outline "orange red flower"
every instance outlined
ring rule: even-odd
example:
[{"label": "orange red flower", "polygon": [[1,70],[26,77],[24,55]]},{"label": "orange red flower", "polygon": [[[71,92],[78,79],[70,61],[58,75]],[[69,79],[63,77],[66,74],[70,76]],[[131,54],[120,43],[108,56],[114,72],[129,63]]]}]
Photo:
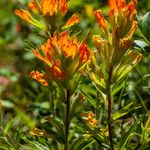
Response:
[{"label": "orange red flower", "polygon": [[[76,37],[72,39],[71,38],[67,32],[63,32],[58,36],[57,37],[57,32],[55,32],[52,38],[47,40],[48,41],[41,46],[42,53],[37,49],[32,52],[35,54],[36,58],[37,57],[42,61],[48,66],[48,70],[51,77],[52,77],[56,80],[62,80],[66,79],[66,77],[70,76],[67,74],[71,74],[75,73],[74,71],[78,70],[83,64],[87,62],[90,56],[90,52],[86,44],[85,43],[81,43],[79,44]],[[71,72],[67,70],[71,70],[73,72]]]}]

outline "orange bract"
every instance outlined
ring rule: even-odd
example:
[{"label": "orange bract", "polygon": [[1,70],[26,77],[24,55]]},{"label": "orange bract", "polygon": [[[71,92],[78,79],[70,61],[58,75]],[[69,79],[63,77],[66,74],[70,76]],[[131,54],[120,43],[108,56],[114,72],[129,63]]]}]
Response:
[{"label": "orange bract", "polygon": [[109,0],[109,5],[111,10],[113,10],[117,11],[126,7],[126,0]]},{"label": "orange bract", "polygon": [[15,14],[20,17],[24,20],[30,23],[32,23],[32,17],[30,13],[26,10],[22,9],[18,10],[15,10]]},{"label": "orange bract", "polygon": [[44,86],[48,86],[48,82],[44,79],[44,74],[39,72],[40,71],[31,71],[30,74],[31,78],[35,79],[36,80],[42,84]]},{"label": "orange bract", "polygon": [[30,9],[31,10],[36,14],[38,14],[38,5],[36,1],[37,0],[32,0],[32,1],[28,3],[28,6]]},{"label": "orange bract", "polygon": [[[80,68],[83,64],[87,62],[90,56],[90,52],[85,43],[78,44],[77,39],[76,37],[72,39],[70,37],[68,33],[66,32],[62,32],[57,38],[57,34],[56,31],[53,35],[53,38],[47,40],[47,42],[41,46],[42,53],[40,53],[38,49],[34,50],[33,52],[35,55],[37,57],[44,62],[45,62],[48,67],[49,72],[50,76],[54,78],[55,79],[61,80],[65,79],[67,70],[70,66]],[[74,68],[72,68],[72,70],[77,70]],[[67,62],[69,61],[70,63]]]},{"label": "orange bract", "polygon": [[51,16],[55,13],[60,12],[64,15],[68,10],[68,1],[66,0],[41,0],[40,6],[41,4],[41,10],[44,15],[48,15],[47,14]]},{"label": "orange bract", "polygon": [[104,18],[102,13],[101,10],[97,10],[96,12],[95,10],[95,16],[98,23],[100,27],[105,28],[107,27],[107,22]]},{"label": "orange bract", "polygon": [[69,18],[65,24],[65,28],[66,26],[67,28],[72,26],[80,21],[79,17],[75,14],[74,14],[70,17],[72,18]]},{"label": "orange bract", "polygon": [[137,0],[133,0],[129,3],[127,5],[126,0],[109,0],[110,11],[108,12],[108,16],[109,15],[123,11],[125,11],[127,16],[130,15],[132,15],[134,13],[135,15],[136,12],[135,7],[137,3]]}]

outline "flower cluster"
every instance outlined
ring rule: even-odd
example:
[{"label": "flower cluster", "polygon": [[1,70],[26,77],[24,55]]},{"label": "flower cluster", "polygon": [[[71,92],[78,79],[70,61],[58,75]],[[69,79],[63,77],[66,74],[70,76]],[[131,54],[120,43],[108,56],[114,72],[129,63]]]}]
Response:
[{"label": "flower cluster", "polygon": [[53,78],[55,80],[66,80],[71,78],[83,65],[83,64],[87,62],[90,56],[90,52],[86,44],[84,43],[78,43],[77,39],[76,37],[72,39],[66,31],[64,31],[58,36],[57,37],[57,32],[54,33],[52,38],[47,40],[47,42],[41,46],[42,54],[40,52],[38,49],[34,50],[33,52],[37,58],[38,58],[46,64],[47,66],[48,73],[52,79]]},{"label": "flower cluster", "polygon": [[[47,26],[47,24],[45,24],[45,20],[43,23],[44,18],[49,17],[55,17],[57,15],[64,15],[66,14],[68,10],[68,6],[69,0],[41,0],[39,4],[36,0],[33,0],[28,3],[29,10],[30,9],[38,18],[38,19],[34,18],[30,12],[24,9],[17,10],[16,8],[15,13],[15,14],[24,20],[33,25],[41,29],[46,30]],[[65,26],[67,28],[79,22],[79,17],[75,14],[73,14],[69,20],[67,22]],[[40,22],[39,20],[39,16],[42,18],[43,18]]]},{"label": "flower cluster", "polygon": [[[137,25],[137,21],[135,20],[136,10],[135,8],[137,3],[137,0],[133,0],[129,3],[127,5],[126,0],[109,0],[109,3],[110,9],[108,13],[108,21],[105,19],[101,11],[102,10],[99,10],[95,11],[95,16],[99,26],[105,38],[102,38],[98,35],[94,35],[93,38],[95,45],[99,54],[100,55],[104,70],[108,73],[112,70],[113,70],[112,76],[112,83],[116,82],[116,80],[118,80],[124,76],[127,72],[132,69],[134,65],[135,65],[141,60],[142,56],[141,54],[135,51],[131,50],[132,47],[134,43],[132,39],[133,33],[135,32]],[[110,23],[111,28],[110,30],[109,25]]]}]

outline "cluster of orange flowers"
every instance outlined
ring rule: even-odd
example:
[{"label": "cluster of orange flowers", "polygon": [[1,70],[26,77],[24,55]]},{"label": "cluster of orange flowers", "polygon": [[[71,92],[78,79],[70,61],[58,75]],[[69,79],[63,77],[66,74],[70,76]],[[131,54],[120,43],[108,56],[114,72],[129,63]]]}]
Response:
[{"label": "cluster of orange flowers", "polygon": [[[48,38],[47,42],[42,45],[41,48],[42,53],[40,52],[38,48],[34,50],[33,51],[33,52],[37,58],[38,58],[46,64],[47,72],[47,76],[55,80],[61,80],[63,81],[71,78],[83,65],[83,64],[87,62],[90,56],[90,52],[85,42],[85,41],[80,43],[78,42],[76,37],[75,36],[72,40],[68,32],[64,31],[59,34],[56,32],[53,33],[53,36]],[[44,18],[44,16],[51,16],[55,14],[59,14],[65,15],[68,10],[68,4],[69,0],[41,0],[38,4],[36,0],[32,0],[32,1],[28,3],[28,7],[37,15],[42,14]],[[22,9],[20,10],[15,10],[16,15],[17,15],[26,21],[36,26],[37,26],[38,22],[33,18],[29,11]],[[44,75],[43,74],[36,71],[32,71],[30,74],[32,78],[36,79],[38,81],[45,86],[48,86],[48,82],[44,79],[43,80]],[[79,22],[79,17],[75,14],[73,14],[64,25],[64,29],[69,27]]]},{"label": "cluster of orange flowers", "polygon": [[[69,0],[41,0],[39,4],[36,0],[33,0],[29,2],[28,5],[29,8],[34,14],[44,16],[42,17],[48,16],[52,16],[61,14],[64,15],[66,14],[68,10],[68,6]],[[35,26],[45,30],[46,26],[42,21],[42,23],[38,20],[33,17],[30,12],[24,9],[19,9],[21,10],[15,10],[15,14],[20,17],[24,20]],[[78,16],[75,14],[73,14],[69,20],[66,23],[64,27],[68,27],[67,28],[79,22],[80,21]]]},{"label": "cluster of orange flowers", "polygon": [[[32,0],[32,1],[28,3],[28,6],[32,12],[33,11],[36,15],[37,14],[41,13],[43,15],[47,15],[51,16],[55,14],[60,12],[61,14],[65,15],[68,10],[68,4],[69,0],[41,0],[39,5],[39,2],[38,4],[36,0]],[[21,11],[17,10],[16,9],[16,14],[19,15],[23,14],[24,15],[27,14],[27,11],[24,11],[24,9],[19,10]],[[24,19],[25,19],[24,16],[21,17]]]},{"label": "cluster of orange flowers", "polygon": [[126,3],[126,0],[109,0],[109,3],[110,9],[108,13],[108,21],[105,19],[101,11],[102,10],[99,10],[95,11],[95,16],[99,26],[104,36],[104,38],[102,38],[98,35],[94,35],[93,38],[94,43],[101,58],[102,64],[104,69],[108,74],[112,67],[113,67],[112,83],[116,82],[116,80],[118,80],[133,68],[133,66],[139,62],[142,58],[142,55],[136,51],[130,50],[131,46],[134,44],[132,38],[133,34],[135,31],[137,27],[137,22],[135,18],[136,12],[136,10],[137,0],[132,0],[128,3]]},{"label": "cluster of orange flowers", "polygon": [[85,43],[81,43],[79,44],[76,37],[72,40],[67,32],[63,31],[57,38],[57,32],[54,33],[52,38],[47,40],[47,42],[41,46],[42,51],[44,55],[41,54],[38,49],[34,50],[33,52],[37,58],[38,58],[44,62],[47,65],[48,73],[54,80],[65,80],[70,78],[75,74],[77,70],[79,70],[82,65],[86,62],[87,62],[90,56],[90,53],[88,48]]}]

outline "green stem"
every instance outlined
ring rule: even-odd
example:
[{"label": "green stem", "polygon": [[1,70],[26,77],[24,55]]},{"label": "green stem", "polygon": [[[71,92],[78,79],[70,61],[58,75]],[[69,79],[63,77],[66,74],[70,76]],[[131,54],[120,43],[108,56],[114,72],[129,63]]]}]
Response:
[{"label": "green stem", "polygon": [[65,114],[66,112],[65,117],[65,141],[64,150],[68,150],[68,142],[69,128],[70,123],[69,120],[70,106],[70,91],[68,90],[66,90],[66,110]]},{"label": "green stem", "polygon": [[53,117],[55,120],[55,111],[54,106],[55,108],[54,103],[54,98],[52,90],[50,93],[50,106]]},{"label": "green stem", "polygon": [[110,146],[110,150],[114,150],[113,142],[112,137],[112,133],[111,118],[111,110],[112,106],[111,91],[111,81],[112,75],[113,67],[111,67],[109,73],[108,81],[107,86],[108,93],[107,93],[108,107],[108,126],[109,138]]}]

